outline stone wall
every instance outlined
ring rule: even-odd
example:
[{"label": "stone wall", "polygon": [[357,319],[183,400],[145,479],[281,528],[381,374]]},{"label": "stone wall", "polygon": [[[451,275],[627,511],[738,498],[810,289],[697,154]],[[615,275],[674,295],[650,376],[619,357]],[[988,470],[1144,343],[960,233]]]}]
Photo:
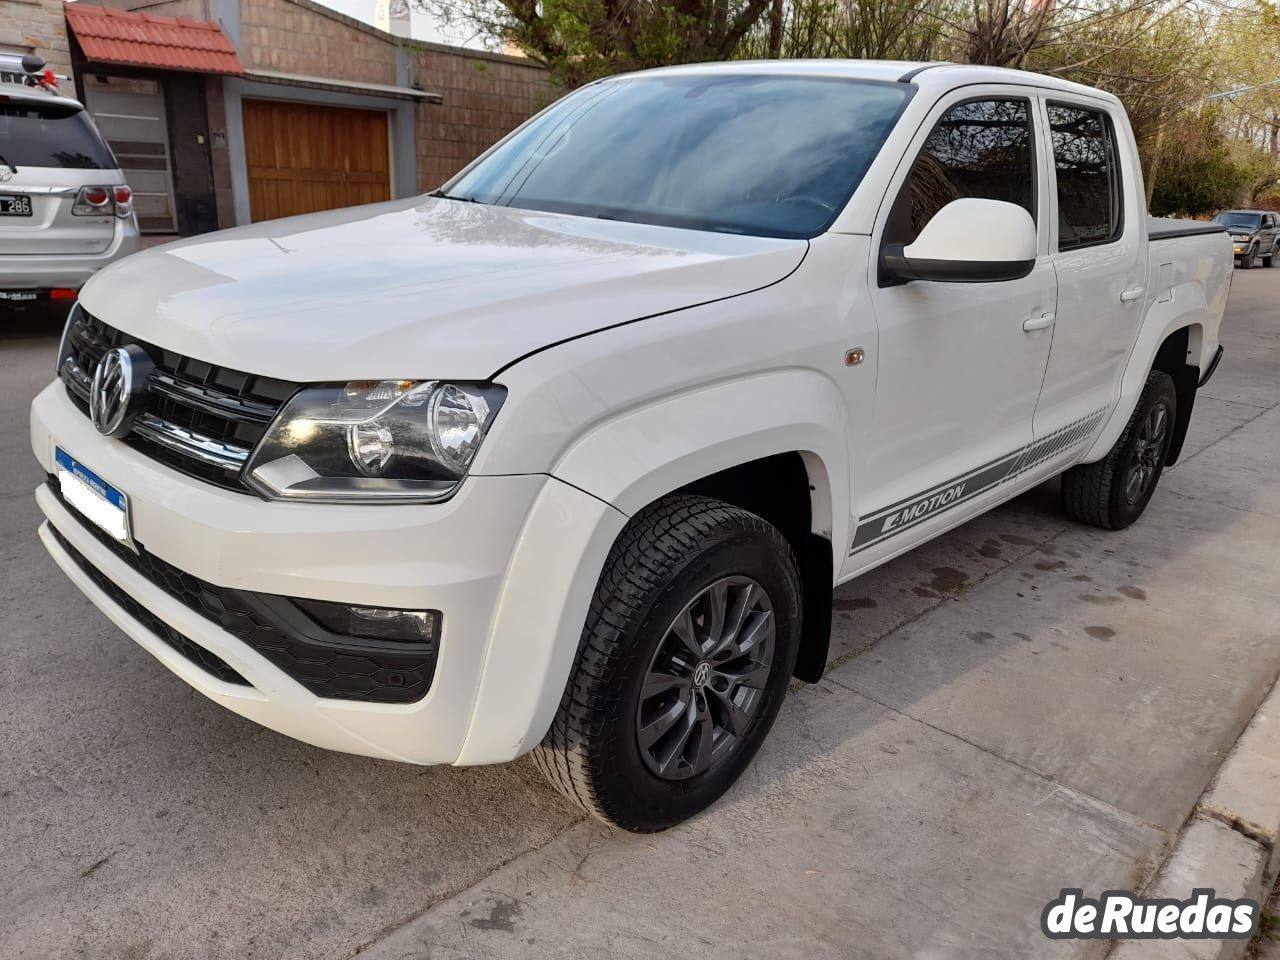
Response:
[{"label": "stone wall", "polygon": [[425,190],[434,189],[524,120],[556,99],[558,95],[543,69],[525,58],[460,49],[441,45],[420,43],[414,45],[413,75],[418,84],[426,90],[443,95],[443,103],[419,105],[417,147],[419,188]]},{"label": "stone wall", "polygon": [[[42,57],[56,73],[71,76],[71,68],[67,34],[61,0],[0,0],[0,49],[18,53],[33,53]],[[69,84],[64,84],[64,92],[75,89]]]},{"label": "stone wall", "polygon": [[299,0],[241,0],[241,53],[246,67],[369,83],[396,84],[396,47],[393,37],[339,14]]}]

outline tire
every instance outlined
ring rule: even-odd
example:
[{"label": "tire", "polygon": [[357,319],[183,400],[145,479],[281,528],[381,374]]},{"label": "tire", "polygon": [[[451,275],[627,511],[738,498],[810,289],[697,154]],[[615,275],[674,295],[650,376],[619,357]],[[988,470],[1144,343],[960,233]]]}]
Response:
[{"label": "tire", "polygon": [[1252,269],[1255,265],[1255,261],[1257,257],[1258,249],[1256,246],[1251,246],[1247,252],[1243,256],[1241,260],[1241,269]]},{"label": "tire", "polygon": [[1270,268],[1274,266],[1276,251],[1274,243],[1271,252],[1261,258],[1262,266],[1266,268]]},{"label": "tire", "polygon": [[1120,437],[1105,458],[1097,462],[1073,467],[1062,475],[1062,500],[1064,511],[1073,520],[1112,530],[1127,528],[1140,517],[1149,502],[1162,474],[1173,433],[1177,409],[1176,391],[1172,377],[1161,371],[1152,371],[1131,417]]},{"label": "tire", "polygon": [[[801,584],[794,555],[779,530],[752,513],[718,501],[690,495],[672,495],[644,509],[631,520],[611,550],[598,583],[559,710],[543,742],[532,752],[537,767],[562,794],[592,815],[631,832],[655,832],[681,822],[711,805],[735,782],[767,736],[783,700],[798,652],[802,612]],[[722,630],[725,639],[736,636],[750,654],[716,651],[713,609],[721,598],[722,624],[741,623],[741,631]],[[693,631],[703,658],[697,662],[681,635]]]}]

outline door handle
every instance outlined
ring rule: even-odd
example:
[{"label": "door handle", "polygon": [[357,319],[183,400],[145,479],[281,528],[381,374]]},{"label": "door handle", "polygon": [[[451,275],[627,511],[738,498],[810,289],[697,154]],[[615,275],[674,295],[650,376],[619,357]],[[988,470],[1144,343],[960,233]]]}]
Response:
[{"label": "door handle", "polygon": [[1022,327],[1025,332],[1033,332],[1049,328],[1053,326],[1056,318],[1054,313],[1046,313],[1039,316],[1029,318],[1024,321]]},{"label": "door handle", "polygon": [[1145,292],[1145,286],[1141,285],[1133,285],[1126,288],[1121,292],[1120,297],[1121,302],[1130,302],[1135,301],[1142,297]]}]

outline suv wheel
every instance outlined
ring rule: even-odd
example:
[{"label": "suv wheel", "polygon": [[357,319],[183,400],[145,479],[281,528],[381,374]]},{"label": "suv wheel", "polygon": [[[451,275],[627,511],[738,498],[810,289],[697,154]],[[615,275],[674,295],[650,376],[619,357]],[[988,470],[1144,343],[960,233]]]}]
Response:
[{"label": "suv wheel", "polygon": [[627,830],[650,833],[673,825],[707,808],[734,783],[766,737],[784,697],[798,651],[801,621],[801,587],[793,552],[779,531],[761,518],[740,508],[702,497],[677,495],[658,501],[635,516],[614,545],[602,572],[557,716],[533,759],[558,791],[590,813]]},{"label": "suv wheel", "polygon": [[1261,258],[1262,265],[1268,269],[1274,266],[1276,251],[1274,242],[1271,251],[1266,255]]},{"label": "suv wheel", "polygon": [[1062,499],[1064,510],[1071,519],[1108,529],[1122,529],[1136,521],[1148,504],[1162,473],[1172,436],[1176,412],[1176,393],[1172,377],[1161,371],[1152,371],[1126,428],[1103,460],[1070,468],[1062,477]]},{"label": "suv wheel", "polygon": [[1255,265],[1258,253],[1258,247],[1252,244],[1242,256],[1240,265],[1242,269],[1252,269]]}]

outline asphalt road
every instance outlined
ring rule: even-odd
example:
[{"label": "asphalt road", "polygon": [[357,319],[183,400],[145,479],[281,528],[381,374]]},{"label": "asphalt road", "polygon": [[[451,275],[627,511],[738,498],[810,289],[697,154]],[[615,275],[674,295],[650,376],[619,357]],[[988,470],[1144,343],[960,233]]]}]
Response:
[{"label": "asphalt road", "polygon": [[705,956],[955,957],[1101,956],[1104,943],[1049,944],[1038,936],[1038,908],[1063,886],[1136,887],[1152,874],[1213,771],[1280,671],[1280,409],[1280,269],[1237,273],[1224,334],[1226,360],[1200,399],[1182,463],[1167,475],[1146,517],[1130,531],[1110,535],[1064,522],[1050,484],[839,590],[829,680],[794,690],[761,757],[723,803],[691,823],[652,839],[613,834],[560,801],[526,762],[484,769],[420,768],[323,752],[264,730],[203,700],[112,627],[62,576],[37,543],[33,488],[43,479],[28,450],[27,401],[51,376],[60,320],[36,315],[0,319],[0,905],[0,958],[241,958],[639,956],[694,950]]}]

